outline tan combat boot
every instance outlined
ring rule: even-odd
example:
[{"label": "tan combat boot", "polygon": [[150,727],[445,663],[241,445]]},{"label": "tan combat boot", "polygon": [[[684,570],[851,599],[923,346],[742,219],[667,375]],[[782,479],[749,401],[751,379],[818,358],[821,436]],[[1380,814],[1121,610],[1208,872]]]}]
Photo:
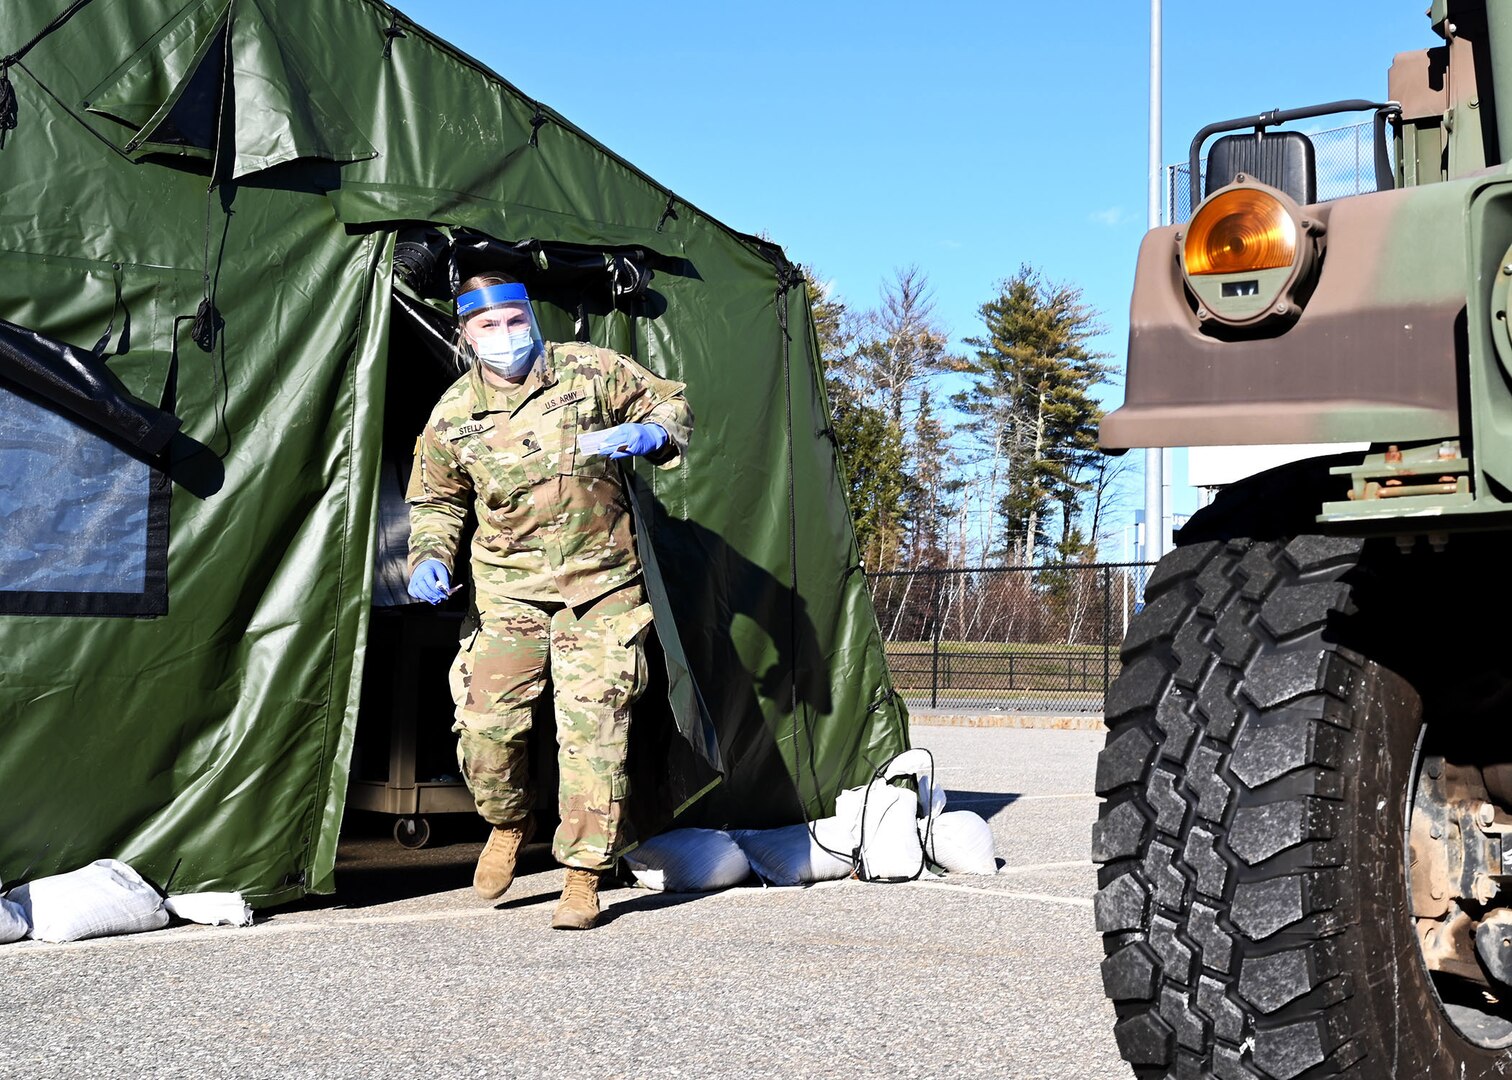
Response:
[{"label": "tan combat boot", "polygon": [[504,825],[494,825],[477,862],[473,885],[476,893],[487,900],[497,899],[505,893],[514,879],[518,856],[522,847],[529,842],[534,833],[534,818],[528,817],[520,821]]},{"label": "tan combat boot", "polygon": [[600,913],[598,891],[600,875],[595,871],[569,867],[561,899],[554,912],[552,923],[553,929],[584,930],[594,927]]}]

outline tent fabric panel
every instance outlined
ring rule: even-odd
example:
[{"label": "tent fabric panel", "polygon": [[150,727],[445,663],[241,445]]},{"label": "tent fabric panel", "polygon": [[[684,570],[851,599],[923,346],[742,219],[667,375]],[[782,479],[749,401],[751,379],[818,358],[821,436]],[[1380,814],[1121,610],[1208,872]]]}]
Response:
[{"label": "tent fabric panel", "polygon": [[[46,75],[42,84],[13,67],[10,78],[18,100],[20,120],[0,155],[0,170],[6,179],[4,210],[0,212],[0,248],[10,256],[23,254],[58,263],[73,259],[109,266],[119,262],[128,272],[128,284],[136,274],[153,273],[158,281],[202,281],[206,232],[224,222],[218,195],[207,194],[208,178],[191,172],[135,166],[128,158],[106,149],[109,142],[96,126],[103,121],[71,110],[67,102],[78,98],[80,82],[89,77],[87,64],[59,51],[57,39],[87,29],[91,6],[35,48],[25,63]],[[61,301],[47,289],[39,289],[37,303]],[[86,39],[83,56],[92,56],[99,50]],[[193,314],[197,296],[178,314]]]},{"label": "tent fabric panel", "polygon": [[343,103],[343,91],[330,83],[330,42],[337,40],[314,5],[273,3],[268,0],[239,0],[232,11],[230,51],[232,68],[233,115],[230,174],[234,179],[305,157],[345,163],[375,156],[376,150]]},{"label": "tent fabric panel", "polygon": [[[201,60],[224,20],[230,0],[191,0],[137,49],[128,59],[83,95],[82,108],[122,124],[134,133],[144,128],[178,95]],[[99,39],[113,44],[138,40],[129,36]],[[130,33],[126,27],[116,27],[116,33]]]},{"label": "tent fabric panel", "polygon": [[[810,350],[806,307],[794,306],[789,362],[793,378],[796,518],[799,526],[799,595],[792,594],[786,394],[774,267],[755,252],[728,253],[718,233],[701,232],[688,239],[687,256],[697,276],[658,275],[651,285],[681,318],[636,320],[643,339],[640,360],[685,383],[695,417],[695,435],[683,470],[643,470],[654,490],[655,546],[668,573],[667,588],[690,662],[720,733],[727,778],[692,814],[708,824],[785,824],[827,808],[836,791],[869,779],[871,766],[851,748],[861,743],[877,761],[907,746],[905,722],[897,710],[872,710],[875,689],[888,684],[864,579],[846,571],[859,563],[830,442],[817,436],[823,409]],[[830,671],[835,647],[871,657],[866,684],[851,685],[857,669]],[[796,685],[800,707],[798,735],[800,753],[793,753],[792,696]],[[811,729],[818,747],[811,766],[806,753]],[[695,576],[677,573],[683,567],[701,568]]]},{"label": "tent fabric panel", "polygon": [[[333,846],[354,666],[367,605],[363,567],[371,557],[371,531],[352,526],[370,513],[376,468],[374,334],[359,331],[380,237],[351,237],[336,224],[324,197],[244,188],[225,224],[227,250],[258,255],[226,261],[217,295],[226,326],[214,355],[190,349],[178,373],[177,404],[188,434],[224,460],[224,485],[208,499],[176,489],[169,559],[170,613],[148,624],[111,620],[9,617],[0,621],[0,681],[6,688],[3,738],[17,752],[0,759],[0,814],[21,825],[0,837],[0,867],[8,878],[66,870],[106,853],[128,860],[159,882],[178,866],[175,888],[239,888],[260,904],[296,897],[330,875],[316,866],[318,848]],[[264,271],[275,264],[302,266],[310,281],[298,296]],[[0,249],[20,246],[15,229],[0,224]],[[0,154],[0,183],[24,159]],[[204,204],[201,192],[178,202],[192,217]],[[90,657],[88,678],[80,680],[80,656]],[[38,293],[30,302],[46,309],[48,296]]]},{"label": "tent fabric panel", "polygon": [[[529,237],[606,244],[623,243],[618,230],[633,229],[656,234],[669,194],[553,112],[477,62],[417,27],[406,26],[406,38],[394,41],[388,59],[381,58],[390,9],[364,0],[335,0],[322,11],[322,23],[331,38],[351,44],[353,77],[362,88],[353,98],[374,101],[376,157],[350,165],[342,173],[343,192],[374,191],[392,201],[403,188],[430,202],[431,212],[407,213],[409,217],[471,225],[497,237]],[[453,211],[468,212],[470,200],[491,200],[523,211],[532,224],[513,219],[487,226],[474,220],[452,220]],[[590,221],[600,228],[598,235],[574,236]]]}]

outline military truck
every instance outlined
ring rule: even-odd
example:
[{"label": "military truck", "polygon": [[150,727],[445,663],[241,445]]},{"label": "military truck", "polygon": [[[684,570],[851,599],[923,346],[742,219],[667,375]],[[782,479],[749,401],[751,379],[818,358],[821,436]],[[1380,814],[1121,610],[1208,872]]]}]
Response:
[{"label": "military truck", "polygon": [[[1117,1045],[1138,1078],[1512,1077],[1512,777],[1512,119],[1512,0],[1433,0],[1428,17],[1443,44],[1395,57],[1386,101],[1353,101],[1260,114],[1206,127],[1192,144],[1193,213],[1188,221],[1150,231],[1140,249],[1132,305],[1126,404],[1105,419],[1104,448],[1296,443],[1364,443],[1370,449],[1297,462],[1230,486],[1190,521],[1152,575],[1107,703],[1108,740],[1096,767],[1102,804],[1091,842],[1100,880],[1094,915],[1105,946],[1102,979],[1115,1008]],[[1286,123],[1357,108],[1375,115],[1377,191],[1320,202],[1313,143]]]}]

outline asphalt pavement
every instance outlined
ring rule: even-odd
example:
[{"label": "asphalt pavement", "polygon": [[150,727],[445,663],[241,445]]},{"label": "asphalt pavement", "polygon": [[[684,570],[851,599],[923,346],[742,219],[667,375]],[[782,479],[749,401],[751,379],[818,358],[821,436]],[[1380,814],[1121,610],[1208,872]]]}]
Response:
[{"label": "asphalt pavement", "polygon": [[563,877],[542,846],[529,849],[514,888],[497,904],[478,900],[470,890],[471,867],[482,838],[475,824],[421,852],[403,852],[372,825],[355,822],[339,853],[338,895],[264,914],[248,929],[188,927],[64,945],[24,942],[0,947],[0,1076],[311,1077],[1008,1077],[1026,1080],[1125,1080],[1098,974],[1101,950],[1091,914],[1096,877],[1088,855],[1098,731],[919,725],[913,743],[933,750],[950,809],[972,809],[990,820],[1003,868],[991,878],[956,875],[902,886],[844,882],[799,889],[744,887],[706,896],[667,896],[632,888],[608,889],[603,923],[591,933],[551,932],[547,923]]}]

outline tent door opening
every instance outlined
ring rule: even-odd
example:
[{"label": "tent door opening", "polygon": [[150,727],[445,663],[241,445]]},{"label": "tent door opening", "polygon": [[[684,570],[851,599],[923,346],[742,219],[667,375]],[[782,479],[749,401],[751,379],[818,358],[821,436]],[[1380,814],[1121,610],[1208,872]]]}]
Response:
[{"label": "tent door opening", "polygon": [[[473,798],[461,779],[447,673],[467,628],[471,520],[461,539],[452,584],[461,586],[450,600],[436,606],[415,602],[408,594],[408,506],[404,501],[416,440],[437,400],[460,373],[451,349],[452,321],[421,299],[441,299],[482,260],[528,277],[544,262],[557,270],[530,284],[544,328],[553,340],[594,339],[607,346],[631,352],[635,343],[621,340],[630,324],[622,311],[611,321],[611,288],[642,290],[651,270],[625,255],[534,243],[507,245],[473,234],[449,243],[433,228],[401,232],[397,246],[385,400],[372,612],[347,802],[348,808],[393,816],[395,841],[406,847],[424,847],[436,839],[435,816],[476,813]],[[631,821],[642,837],[661,830],[688,801],[689,786],[709,784],[681,746],[671,706],[667,660],[654,628],[646,642],[650,683],[635,707],[630,749]],[[555,718],[550,685],[534,708],[530,768],[536,798],[537,838],[549,838],[557,818],[558,767]]]}]

